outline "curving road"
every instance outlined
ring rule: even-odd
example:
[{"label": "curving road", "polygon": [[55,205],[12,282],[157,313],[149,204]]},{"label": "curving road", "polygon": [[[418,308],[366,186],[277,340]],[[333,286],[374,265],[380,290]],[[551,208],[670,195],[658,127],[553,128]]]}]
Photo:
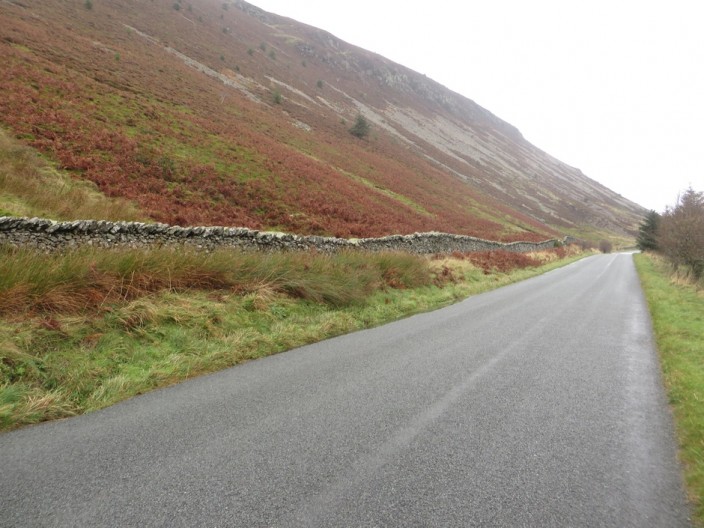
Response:
[{"label": "curving road", "polygon": [[145,395],[96,413],[0,435],[0,527],[54,526],[413,527],[689,527],[672,430],[646,308],[630,254],[594,256],[539,277],[469,299],[454,306],[281,354]]}]

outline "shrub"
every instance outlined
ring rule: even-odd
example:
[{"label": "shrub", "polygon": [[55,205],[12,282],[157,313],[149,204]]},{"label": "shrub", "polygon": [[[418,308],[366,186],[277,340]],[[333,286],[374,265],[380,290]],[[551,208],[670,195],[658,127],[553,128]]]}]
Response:
[{"label": "shrub", "polygon": [[274,104],[280,105],[283,101],[283,97],[279,90],[275,89],[272,93],[272,97]]},{"label": "shrub", "polygon": [[349,130],[350,133],[356,137],[361,138],[368,136],[371,127],[367,119],[360,113],[357,117],[355,123]]},{"label": "shrub", "polygon": [[599,250],[603,253],[610,253],[613,249],[613,244],[608,240],[603,239],[605,240],[600,240],[599,245]]},{"label": "shrub", "polygon": [[662,216],[658,231],[657,244],[663,253],[676,268],[681,265],[688,266],[697,280],[704,274],[704,194],[690,188],[679,197],[675,208],[668,208]]}]

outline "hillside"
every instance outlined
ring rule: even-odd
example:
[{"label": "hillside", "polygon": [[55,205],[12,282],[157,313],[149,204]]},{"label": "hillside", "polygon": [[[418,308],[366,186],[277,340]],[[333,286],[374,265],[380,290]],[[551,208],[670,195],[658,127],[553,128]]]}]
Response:
[{"label": "hillside", "polygon": [[[539,240],[566,233],[593,238],[632,235],[646,211],[528,143],[515,128],[468,99],[415,72],[375,54],[350,45],[321,30],[261,10],[243,1],[201,0],[1,0],[0,5],[0,91],[0,125],[25,144],[37,149],[73,178],[93,182],[104,195],[132,201],[145,217],[165,223],[223,225],[349,237],[436,230],[500,240]],[[359,139],[348,132],[359,113],[372,124],[370,137]]]}]

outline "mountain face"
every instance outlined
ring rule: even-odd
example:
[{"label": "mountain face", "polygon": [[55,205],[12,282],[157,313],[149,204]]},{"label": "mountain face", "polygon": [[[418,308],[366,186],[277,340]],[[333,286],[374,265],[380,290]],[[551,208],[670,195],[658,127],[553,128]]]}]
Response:
[{"label": "mountain face", "polygon": [[[583,237],[632,236],[646,211],[530,144],[516,129],[477,104],[422,75],[371,52],[352,46],[324,31],[272,14],[239,0],[1,0],[0,5],[0,50],[3,66],[0,75],[0,124],[26,143],[43,152],[74,177],[93,181],[104,194],[131,199],[152,219],[169,223],[224,225],[350,237],[442,231],[500,240],[538,240],[566,233]],[[369,135],[359,138],[349,132],[359,115],[371,125]]]}]

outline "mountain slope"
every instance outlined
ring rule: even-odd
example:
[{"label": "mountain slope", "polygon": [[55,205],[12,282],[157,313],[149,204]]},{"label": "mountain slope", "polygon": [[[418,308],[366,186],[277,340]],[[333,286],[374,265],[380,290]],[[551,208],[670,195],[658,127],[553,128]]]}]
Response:
[{"label": "mountain slope", "polygon": [[[4,66],[0,75],[0,123],[25,142],[47,154],[75,177],[92,181],[107,195],[131,199],[152,219],[179,224],[219,224],[342,236],[369,236],[437,230],[504,240],[547,238],[561,232],[588,236],[631,235],[645,211],[531,145],[510,125],[464,97],[419,74],[375,54],[347,44],[325,32],[261,10],[245,2],[141,0],[66,1],[0,1],[0,49]],[[359,113],[373,125],[370,138],[358,139],[347,131]]]}]

